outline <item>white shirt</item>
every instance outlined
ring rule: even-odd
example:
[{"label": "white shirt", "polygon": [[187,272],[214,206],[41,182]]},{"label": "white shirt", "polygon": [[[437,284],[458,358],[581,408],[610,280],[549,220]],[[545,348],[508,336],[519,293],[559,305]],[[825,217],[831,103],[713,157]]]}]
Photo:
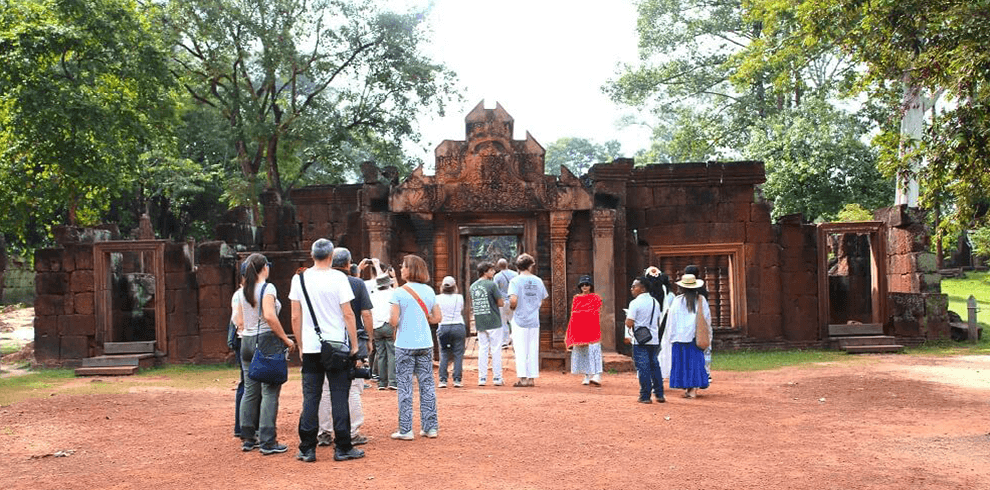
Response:
[{"label": "white shirt", "polygon": [[[661,306],[649,293],[643,292],[630,302],[627,312],[627,318],[634,320],[634,329],[638,327],[644,326],[649,327],[652,337],[646,345],[656,345],[660,343],[658,326],[662,315]],[[633,345],[637,345],[638,343],[633,335],[632,340]]]},{"label": "white shirt", "polygon": [[464,303],[463,296],[459,294],[441,294],[436,296],[436,302],[440,307],[442,315],[442,319],[439,323],[440,325],[451,324],[463,324],[464,320],[462,314]]},{"label": "white shirt", "polygon": [[[690,343],[696,338],[696,313],[689,312],[684,295],[677,295],[667,313],[666,331],[669,332],[669,338],[671,343]],[[711,313],[708,302],[704,297],[699,295],[701,306],[701,310],[708,326],[709,334],[710,339],[712,332],[711,319]]]},{"label": "white shirt", "polygon": [[390,321],[391,309],[391,301],[394,289],[390,288],[382,290],[377,289],[370,291],[370,295],[373,307],[372,311],[373,323],[373,329],[377,329],[382,327]]},{"label": "white shirt", "polygon": [[263,313],[260,317],[258,305],[263,303],[263,298],[260,297],[262,289],[264,289],[264,296],[273,296],[276,309],[276,316],[280,312],[281,304],[277,297],[276,287],[273,284],[264,282],[255,283],[254,291],[255,299],[255,304],[253,307],[246,299],[243,288],[241,289],[238,301],[242,308],[242,319],[244,326],[242,336],[252,336],[271,331],[269,324],[264,318]]},{"label": "white shirt", "polygon": [[346,275],[338,270],[309,268],[304,273],[306,290],[313,303],[313,309],[318,318],[321,335],[316,334],[311,313],[302,290],[298,273],[293,276],[289,294],[289,299],[300,303],[302,317],[301,328],[302,326],[301,352],[305,354],[321,353],[320,337],[326,341],[347,342],[346,326],[343,319],[342,307],[350,307],[349,302],[355,298]]}]

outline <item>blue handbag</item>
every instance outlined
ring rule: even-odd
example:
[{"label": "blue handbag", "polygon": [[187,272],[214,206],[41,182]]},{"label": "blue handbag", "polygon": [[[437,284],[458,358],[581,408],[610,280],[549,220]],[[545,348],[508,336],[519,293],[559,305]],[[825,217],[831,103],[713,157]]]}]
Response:
[{"label": "blue handbag", "polygon": [[[288,349],[280,350],[273,354],[266,354],[261,351],[259,347],[260,331],[256,336],[256,344],[254,354],[250,363],[247,375],[251,379],[263,383],[280,385],[286,382],[288,378],[287,357]],[[263,318],[262,306],[265,288],[267,287],[267,283],[263,285],[259,299],[258,310],[259,325]]]}]

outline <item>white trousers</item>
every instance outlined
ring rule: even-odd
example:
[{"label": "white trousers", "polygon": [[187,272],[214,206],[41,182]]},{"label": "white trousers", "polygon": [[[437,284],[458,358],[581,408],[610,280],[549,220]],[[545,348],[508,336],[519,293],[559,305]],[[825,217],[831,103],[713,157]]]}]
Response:
[{"label": "white trousers", "polygon": [[521,328],[513,322],[511,326],[513,346],[515,357],[517,377],[522,378],[535,378],[539,377],[539,350],[540,328]]},{"label": "white trousers", "polygon": [[488,358],[490,353],[492,360],[492,371],[494,379],[501,380],[503,375],[501,346],[503,341],[502,332],[502,328],[496,328],[494,329],[479,331],[477,335],[478,349],[478,372],[479,380],[483,379],[487,379],[488,365]]},{"label": "white trousers", "polygon": [[[365,379],[357,378],[351,381],[348,400],[351,425],[351,437],[357,435],[364,421],[363,408],[361,398],[364,388]],[[320,433],[333,433],[333,425],[332,412],[328,382],[325,378],[323,387],[323,391],[318,411]]]},{"label": "white trousers", "polygon": [[502,340],[503,344],[507,344],[509,342],[511,333],[509,324],[512,319],[513,315],[513,310],[509,307],[508,303],[508,299],[506,297],[505,301],[505,305],[501,309],[502,323],[503,325],[501,329],[502,331]]}]

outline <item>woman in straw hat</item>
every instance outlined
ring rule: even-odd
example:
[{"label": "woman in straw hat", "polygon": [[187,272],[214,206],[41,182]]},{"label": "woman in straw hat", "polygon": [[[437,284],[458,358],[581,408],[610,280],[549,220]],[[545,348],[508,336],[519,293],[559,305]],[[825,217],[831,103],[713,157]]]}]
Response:
[{"label": "woman in straw hat", "polygon": [[682,293],[676,297],[667,312],[666,329],[671,345],[671,368],[669,382],[669,387],[686,389],[685,398],[696,398],[697,388],[707,388],[709,383],[705,366],[704,351],[696,345],[697,313],[701,312],[710,339],[712,334],[711,323],[711,314],[706,298],[698,293],[704,285],[704,281],[696,278],[694,274],[684,274],[677,283]]},{"label": "woman in straw hat", "polygon": [[584,275],[579,278],[578,285],[578,292],[573,298],[570,318],[565,338],[565,346],[571,350],[571,373],[576,374],[584,374],[583,385],[592,384],[599,387],[601,383],[602,363],[600,313],[603,302],[600,296],[594,293],[594,289],[590,275]]}]

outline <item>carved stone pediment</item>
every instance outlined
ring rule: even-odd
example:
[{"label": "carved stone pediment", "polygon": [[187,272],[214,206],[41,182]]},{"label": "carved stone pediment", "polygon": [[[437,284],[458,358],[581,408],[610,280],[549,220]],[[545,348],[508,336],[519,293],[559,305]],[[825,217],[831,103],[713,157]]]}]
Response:
[{"label": "carved stone pediment", "polygon": [[512,140],[513,118],[497,103],[495,109],[485,109],[482,101],[466,117],[466,141],[445,140],[436,149],[436,175],[427,177],[419,167],[401,184],[394,188],[390,197],[390,210],[394,212],[458,212],[568,210],[590,209],[593,203],[592,196],[571,173],[563,173],[560,179],[545,174],[545,149],[527,132],[525,140]]}]

